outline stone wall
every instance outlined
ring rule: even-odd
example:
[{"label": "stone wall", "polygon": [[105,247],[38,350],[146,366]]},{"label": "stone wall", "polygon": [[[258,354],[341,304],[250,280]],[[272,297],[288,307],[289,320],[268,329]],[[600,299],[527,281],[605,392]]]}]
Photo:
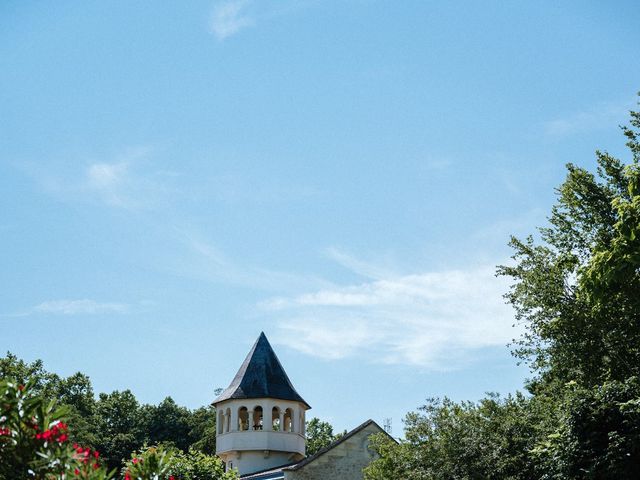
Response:
[{"label": "stone wall", "polygon": [[378,433],[382,430],[374,422],[326,452],[313,459],[308,463],[296,470],[285,470],[285,480],[324,480],[328,479],[343,480],[363,480],[362,470],[370,463],[374,455],[368,448],[368,437],[372,434]]}]

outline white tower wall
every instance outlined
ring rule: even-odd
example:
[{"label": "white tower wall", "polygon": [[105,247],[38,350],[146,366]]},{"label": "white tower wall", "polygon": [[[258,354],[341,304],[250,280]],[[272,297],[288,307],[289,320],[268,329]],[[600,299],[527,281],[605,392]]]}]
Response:
[{"label": "white tower wall", "polygon": [[305,458],[305,405],[298,402],[268,398],[259,399],[236,399],[224,401],[216,405],[218,426],[216,440],[216,453],[228,467],[237,469],[241,475],[287,464]]}]

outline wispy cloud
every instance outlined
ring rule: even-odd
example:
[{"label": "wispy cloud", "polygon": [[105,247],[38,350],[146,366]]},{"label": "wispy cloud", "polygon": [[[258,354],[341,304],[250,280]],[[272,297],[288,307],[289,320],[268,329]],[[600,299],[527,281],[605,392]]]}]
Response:
[{"label": "wispy cloud", "polygon": [[544,123],[544,130],[546,134],[552,137],[563,137],[586,132],[608,128],[610,128],[618,123],[624,123],[628,115],[628,112],[634,103],[630,101],[626,102],[615,103],[611,102],[599,104],[591,108],[569,114],[565,116],[550,120]]},{"label": "wispy cloud", "polygon": [[248,8],[251,4],[250,0],[229,0],[220,2],[215,5],[212,13],[210,26],[211,32],[215,35],[218,40],[223,40],[237,33],[241,30],[255,24],[255,19],[249,15]]},{"label": "wispy cloud", "polygon": [[118,155],[104,159],[82,159],[72,162],[41,164],[29,164],[23,168],[33,177],[47,193],[65,202],[102,204],[111,207],[135,211],[153,209],[164,203],[174,192],[171,188],[173,177],[165,170],[148,168],[151,160],[152,148],[145,146],[123,149]]},{"label": "wispy cloud", "polygon": [[62,299],[60,300],[51,300],[43,302],[28,309],[22,312],[1,315],[5,317],[23,317],[37,314],[64,315],[68,316],[73,315],[126,314],[130,309],[129,305],[121,303],[109,302],[100,302],[90,299]]},{"label": "wispy cloud", "polygon": [[76,315],[81,314],[88,315],[108,313],[126,313],[128,309],[127,305],[120,303],[103,303],[88,299],[82,299],[78,300],[56,300],[43,302],[33,308],[33,312],[44,313],[48,313],[66,315]]},{"label": "wispy cloud", "polygon": [[154,187],[153,182],[147,178],[133,173],[134,166],[147,157],[150,153],[150,148],[146,147],[129,148],[111,162],[95,162],[88,165],[84,172],[84,177],[80,185],[80,189],[98,196],[105,203],[111,206],[129,209],[141,208],[144,201],[148,201],[150,192]]},{"label": "wispy cloud", "polygon": [[426,169],[433,171],[443,171],[448,169],[454,165],[453,160],[446,158],[434,158],[426,161],[425,165]]},{"label": "wispy cloud", "polygon": [[380,279],[392,275],[392,270],[387,267],[373,264],[359,259],[336,247],[331,247],[325,250],[326,255],[340,265],[361,276],[373,279]]},{"label": "wispy cloud", "polygon": [[128,179],[130,163],[126,162],[118,163],[96,163],[88,166],[85,173],[85,187],[96,192],[103,198],[106,203],[115,206],[124,207],[130,204],[130,201],[122,194],[123,186]]},{"label": "wispy cloud", "polygon": [[507,282],[494,276],[495,269],[493,265],[465,270],[437,271],[379,278],[362,283],[317,290],[290,297],[276,297],[263,302],[261,306],[268,315],[272,315],[279,328],[279,342],[308,354],[331,359],[360,355],[373,361],[416,365],[431,369],[448,369],[469,361],[473,353],[485,347],[505,346],[515,335],[513,313],[504,303],[502,295],[507,289]]},{"label": "wispy cloud", "polygon": [[218,40],[222,41],[248,28],[273,19],[291,14],[307,7],[322,3],[315,0],[220,0],[215,3],[210,17],[209,30]]},{"label": "wispy cloud", "polygon": [[246,288],[253,288],[268,292],[299,291],[304,288],[323,288],[333,284],[315,276],[294,273],[257,266],[247,265],[229,257],[212,243],[191,229],[174,228],[174,232],[181,243],[186,246],[191,255],[181,258],[180,264],[176,266],[182,274],[213,282],[219,282]]}]

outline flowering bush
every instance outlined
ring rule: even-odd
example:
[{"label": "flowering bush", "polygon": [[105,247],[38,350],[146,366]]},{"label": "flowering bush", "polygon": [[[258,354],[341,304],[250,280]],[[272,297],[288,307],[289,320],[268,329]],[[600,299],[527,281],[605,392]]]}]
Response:
[{"label": "flowering bush", "polygon": [[[115,470],[107,471],[97,450],[69,442],[69,427],[65,421],[68,409],[55,407],[55,402],[47,402],[42,397],[29,394],[31,384],[21,385],[11,380],[0,380],[0,480],[115,480]],[[122,479],[128,480],[229,480],[237,478],[235,472],[224,473],[221,459],[194,451],[186,454],[179,450],[160,447],[150,447],[138,452],[134,452],[122,471]]]},{"label": "flowering bush", "polygon": [[124,480],[230,480],[237,479],[236,471],[224,472],[223,464],[219,458],[207,455],[195,450],[186,453],[174,448],[168,448],[160,447],[150,447],[134,453],[123,469]]},{"label": "flowering bush", "polygon": [[29,386],[20,385],[10,380],[0,380],[0,480],[65,480],[75,478],[86,480],[104,480],[113,478],[101,465],[98,453],[79,446],[69,444],[68,427],[63,420],[67,412],[62,408],[55,408],[55,402],[45,402],[41,397],[29,395]]},{"label": "flowering bush", "polygon": [[132,454],[132,458],[127,463],[124,468],[124,480],[176,480],[174,476],[170,475],[171,461],[171,454],[163,449],[155,447],[151,447],[141,452]]},{"label": "flowering bush", "polygon": [[170,471],[176,480],[208,480],[212,479],[229,480],[238,478],[235,470],[224,473],[224,465],[218,457],[206,455],[199,451],[192,449],[187,453],[178,450],[173,452],[171,469]]}]

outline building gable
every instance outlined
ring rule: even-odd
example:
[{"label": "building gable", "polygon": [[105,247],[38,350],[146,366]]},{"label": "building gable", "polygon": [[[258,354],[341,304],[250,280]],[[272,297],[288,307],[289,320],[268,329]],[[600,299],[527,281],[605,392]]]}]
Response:
[{"label": "building gable", "polygon": [[371,419],[364,423],[317,453],[296,464],[283,469],[285,480],[319,480],[324,479],[363,480],[363,470],[374,459],[375,455],[369,448],[369,436],[385,431]]}]

